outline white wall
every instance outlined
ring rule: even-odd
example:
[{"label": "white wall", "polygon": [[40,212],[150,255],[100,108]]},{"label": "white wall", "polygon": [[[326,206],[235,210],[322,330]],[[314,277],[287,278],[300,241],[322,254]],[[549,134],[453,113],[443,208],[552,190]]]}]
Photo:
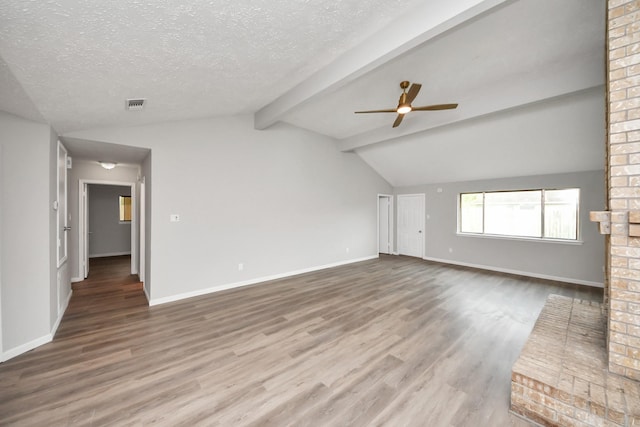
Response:
[{"label": "white wall", "polygon": [[120,223],[119,218],[119,196],[131,196],[131,190],[130,186],[121,186],[90,184],[88,197],[89,215],[89,228],[91,233],[89,239],[89,257],[95,257],[131,254],[131,223]]},{"label": "white wall", "polygon": [[[597,225],[589,222],[589,211],[605,209],[604,175],[603,170],[572,173],[437,184],[397,188],[395,194],[426,193],[425,226],[425,258],[452,263],[486,268],[591,285],[602,286],[604,278],[603,268],[605,261],[605,245],[603,236],[599,234]],[[457,235],[457,196],[462,192],[548,188],[577,188],[581,188],[580,215],[580,233],[582,244],[576,245],[547,242],[473,237]]]},{"label": "white wall", "polygon": [[[230,285],[306,269],[368,257],[377,256],[377,193],[390,193],[391,187],[355,154],[339,152],[333,139],[286,125],[277,125],[265,131],[254,130],[251,115],[134,127],[77,132],[68,136],[152,148],[153,185],[147,190],[151,195],[151,273],[148,277],[152,303],[204,292]],[[180,214],[181,222],[169,222],[170,214]],[[244,264],[244,271],[238,271],[238,263]]]},{"label": "white wall", "polygon": [[2,209],[1,228],[2,236],[0,258],[3,350],[5,354],[25,351],[51,339],[51,278],[52,274],[51,263],[55,256],[55,249],[51,255],[51,231],[50,227],[51,205],[51,152],[52,136],[49,126],[25,120],[0,111],[0,144],[2,148],[1,180],[3,184],[0,196]]},{"label": "white wall", "polygon": [[[71,228],[69,235],[69,253],[70,273],[73,281],[83,280],[83,274],[80,270],[79,255],[78,215],[79,215],[78,191],[80,179],[99,181],[129,183],[136,182],[139,172],[139,166],[119,165],[111,170],[107,170],[101,167],[97,161],[89,161],[73,158],[73,167],[69,172],[68,178],[69,184],[69,212],[71,216],[70,224]],[[74,157],[71,151],[70,156]]]}]

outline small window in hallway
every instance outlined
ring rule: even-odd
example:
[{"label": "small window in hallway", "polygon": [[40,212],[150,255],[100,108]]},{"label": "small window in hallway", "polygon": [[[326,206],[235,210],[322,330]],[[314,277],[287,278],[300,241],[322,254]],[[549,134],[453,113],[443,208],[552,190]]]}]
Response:
[{"label": "small window in hallway", "polygon": [[119,222],[131,222],[131,196],[119,196]]}]

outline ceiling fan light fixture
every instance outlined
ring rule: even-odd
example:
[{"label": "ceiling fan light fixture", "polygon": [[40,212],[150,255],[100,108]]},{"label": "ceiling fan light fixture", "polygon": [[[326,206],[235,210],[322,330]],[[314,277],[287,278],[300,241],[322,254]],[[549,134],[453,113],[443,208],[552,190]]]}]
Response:
[{"label": "ceiling fan light fixture", "polygon": [[114,168],[117,164],[116,162],[100,161],[99,160],[99,164],[105,169],[110,170]]},{"label": "ceiling fan light fixture", "polygon": [[400,114],[404,114],[409,113],[412,109],[411,105],[406,103],[404,104],[400,104],[397,109],[397,113]]},{"label": "ceiling fan light fixture", "polygon": [[399,99],[396,109],[384,109],[360,111],[356,111],[355,114],[364,113],[397,113],[397,117],[392,126],[394,128],[400,125],[405,115],[410,112],[417,111],[433,111],[455,109],[458,105],[457,103],[447,104],[441,104],[422,106],[412,107],[412,103],[420,91],[422,85],[418,83],[414,83],[410,85],[410,81],[402,81],[399,86],[403,91]]}]

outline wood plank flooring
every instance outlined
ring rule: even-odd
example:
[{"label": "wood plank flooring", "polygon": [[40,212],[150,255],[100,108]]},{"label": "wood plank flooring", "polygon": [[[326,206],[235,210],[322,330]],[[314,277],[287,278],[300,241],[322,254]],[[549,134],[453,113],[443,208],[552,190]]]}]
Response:
[{"label": "wood plank flooring", "polygon": [[508,413],[511,366],[516,359],[549,293],[601,301],[603,290],[442,265],[406,257],[384,256],[373,260],[148,308],[138,280],[128,274],[128,258],[102,260],[92,265],[89,279],[74,286],[74,294],[54,341],[0,365],[0,425],[41,426],[136,426],[140,425],[279,426],[528,426],[525,422]]}]

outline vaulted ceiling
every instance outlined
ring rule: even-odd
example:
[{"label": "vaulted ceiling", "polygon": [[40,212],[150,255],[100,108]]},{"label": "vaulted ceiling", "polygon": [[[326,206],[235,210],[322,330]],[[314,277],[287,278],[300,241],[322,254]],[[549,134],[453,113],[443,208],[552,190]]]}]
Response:
[{"label": "vaulted ceiling", "polygon": [[[605,4],[599,0],[387,0],[263,1],[250,0],[136,1],[59,0],[45,1],[4,0],[0,6],[0,110],[50,124],[63,138],[80,130],[239,114],[253,114],[258,130],[281,121],[335,138],[343,151],[355,151],[393,185],[400,185],[602,168],[602,148],[593,143],[580,146],[576,141],[604,133],[603,105]],[[354,115],[355,110],[395,108],[400,91],[401,80],[423,83],[414,105],[458,102],[458,110],[409,113],[400,127],[391,128],[395,114]],[[70,149],[87,157],[100,148],[93,142],[67,138]],[[134,113],[124,111],[125,98],[147,98],[145,110]],[[124,160],[138,161],[141,152],[112,146]],[[506,168],[496,152],[516,152]],[[538,134],[539,123],[545,123],[545,132]]]}]

